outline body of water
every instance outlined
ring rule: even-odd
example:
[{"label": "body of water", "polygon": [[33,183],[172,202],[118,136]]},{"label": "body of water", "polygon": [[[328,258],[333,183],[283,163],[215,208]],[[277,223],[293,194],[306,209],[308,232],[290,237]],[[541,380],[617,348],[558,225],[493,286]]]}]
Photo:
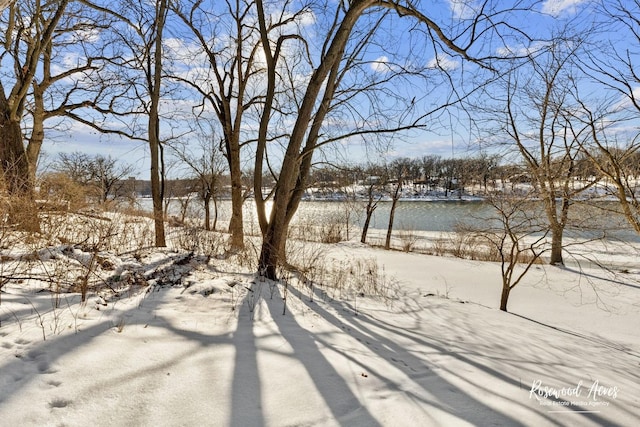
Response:
[{"label": "body of water", "polygon": [[[436,232],[454,232],[460,223],[479,225],[494,214],[494,208],[486,202],[478,201],[452,201],[400,201],[396,209],[394,224],[394,230],[406,230]],[[567,226],[566,235],[581,236],[587,238],[599,235],[605,232],[608,236],[631,241],[640,241],[640,237],[632,230],[623,217],[601,207],[615,207],[615,203],[605,204],[601,203],[599,207],[577,204],[571,208],[571,222],[575,227]],[[344,223],[348,220],[353,226],[362,227],[365,217],[365,202],[313,201],[302,201],[294,219],[293,226],[337,222]],[[386,229],[388,225],[391,202],[384,201],[379,203],[372,217],[370,229]],[[258,229],[254,203],[251,199],[244,203],[244,217],[247,229],[256,233]],[[229,200],[218,201],[218,228],[225,228],[231,216],[231,205]],[[203,209],[199,201],[194,199],[189,203],[188,216],[203,218]],[[172,199],[169,209],[170,214],[179,216],[180,202]],[[151,210],[151,199],[140,199],[142,209]],[[541,209],[539,215],[544,215]]]}]

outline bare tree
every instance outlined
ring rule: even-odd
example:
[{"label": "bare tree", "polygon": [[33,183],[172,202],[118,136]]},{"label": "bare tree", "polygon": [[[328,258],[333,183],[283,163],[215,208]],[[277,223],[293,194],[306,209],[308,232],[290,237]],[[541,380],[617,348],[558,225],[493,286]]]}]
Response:
[{"label": "bare tree", "polygon": [[[197,136],[198,146],[194,147],[186,145],[180,146],[175,144],[171,148],[175,156],[182,162],[187,165],[190,174],[194,176],[194,189],[203,203],[204,213],[205,213],[204,226],[206,230],[216,229],[218,214],[218,199],[221,188],[222,177],[224,170],[224,160],[214,133],[207,135],[202,134]],[[211,223],[211,206],[212,202],[214,206],[213,227]]]},{"label": "bare tree", "polygon": [[104,203],[108,201],[110,197],[115,199],[123,195],[122,192],[126,182],[126,178],[130,176],[134,169],[132,165],[121,163],[116,159],[110,156],[95,155],[89,165],[89,172],[91,175],[91,180],[96,183],[100,191],[100,202]]},{"label": "bare tree", "polygon": [[638,165],[640,145],[639,134],[635,130],[631,135],[614,128],[622,121],[637,118],[640,112],[640,100],[637,88],[640,83],[637,54],[633,49],[640,41],[640,0],[615,0],[601,2],[598,11],[602,26],[606,26],[613,36],[601,39],[580,57],[580,67],[593,80],[602,87],[607,89],[614,95],[613,99],[588,100],[581,96],[576,88],[575,94],[581,108],[573,114],[589,129],[590,143],[583,146],[584,152],[593,165],[611,184],[611,193],[618,199],[624,216],[636,232],[640,234],[640,200],[638,194]]},{"label": "bare tree", "polygon": [[[107,85],[95,81],[107,58],[104,44],[94,42],[95,35],[110,28],[111,20],[104,13],[100,13],[77,2],[72,2],[67,7],[50,41],[43,50],[40,62],[42,71],[33,82],[32,90],[25,108],[30,117],[26,121],[28,143],[26,149],[29,165],[37,165],[45,135],[45,123],[57,119],[54,127],[60,130],[63,119],[78,119],[76,111],[98,103],[107,90]],[[30,180],[35,180],[36,167],[32,167]],[[68,58],[78,58],[73,61]]]},{"label": "bare tree", "polygon": [[99,203],[104,203],[111,197],[115,199],[122,194],[120,190],[124,187],[126,182],[125,178],[129,177],[133,171],[133,167],[119,162],[110,156],[97,155],[91,156],[85,153],[77,152],[71,153],[59,153],[58,160],[54,165],[54,169],[68,176],[72,181],[85,187],[92,187],[97,190]]},{"label": "bare tree", "polygon": [[[477,41],[495,33],[501,15],[484,3],[474,16],[461,26],[455,25],[451,29],[443,28],[416,6],[383,1],[365,0],[331,4],[335,8],[329,11],[324,3],[323,16],[330,16],[324,39],[313,44],[319,46],[317,59],[306,66],[310,72],[303,85],[298,85],[301,96],[289,123],[293,123],[285,137],[280,138],[283,150],[281,166],[277,176],[270,216],[266,215],[265,202],[260,179],[265,166],[267,143],[272,138],[273,120],[278,111],[276,89],[281,82],[277,77],[287,75],[283,51],[297,46],[310,54],[302,32],[283,31],[274,39],[270,37],[269,27],[270,19],[261,0],[256,0],[256,7],[266,67],[267,88],[262,111],[256,150],[254,191],[263,240],[259,264],[272,279],[276,276],[276,266],[284,263],[284,251],[288,226],[298,206],[307,183],[313,155],[317,149],[332,142],[349,137],[383,135],[424,125],[424,118],[434,111],[440,111],[441,105],[416,116],[416,109],[411,95],[401,96],[389,89],[387,101],[392,99],[402,105],[394,118],[391,108],[382,109],[374,102],[371,109],[357,111],[345,109],[349,105],[354,107],[358,94],[375,93],[375,89],[390,88],[389,82],[398,76],[421,75],[421,70],[410,70],[399,62],[391,64],[386,61],[376,61],[374,69],[382,67],[388,72],[371,79],[353,79],[353,70],[365,72],[364,62],[371,68],[372,62],[362,55],[376,35],[381,23],[388,19],[402,19],[401,23],[410,22],[409,29],[427,38],[436,51],[435,71],[443,71],[442,60],[444,52],[483,66],[490,63],[476,48]],[[356,124],[338,133],[322,133],[329,130],[326,120],[337,110],[352,111]],[[445,104],[453,102],[462,95],[455,92]],[[313,11],[312,4],[304,6]],[[386,117],[381,117],[384,110]]]},{"label": "bare tree", "polygon": [[588,102],[580,98],[576,91],[576,95],[581,108],[571,112],[572,117],[578,119],[582,127],[578,130],[572,128],[574,134],[585,129],[589,139],[580,145],[582,152],[595,168],[598,178],[604,178],[603,183],[599,183],[607,191],[608,195],[614,196],[618,201],[623,214],[628,223],[632,226],[636,233],[640,234],[640,174],[638,168],[640,161],[640,142],[637,135],[630,136],[618,133],[614,128],[627,118],[620,115],[616,104],[620,102],[608,103],[599,99],[598,106],[590,106]]},{"label": "bare tree", "polygon": [[502,288],[500,300],[500,310],[507,311],[508,303],[511,292],[522,280],[534,264],[539,263],[541,256],[549,249],[545,239],[550,229],[537,216],[532,201],[535,197],[535,193],[530,192],[496,193],[487,195],[487,200],[494,209],[493,214],[476,222],[483,226],[474,228],[469,232],[483,245],[487,245],[488,250],[498,255],[501,270]]},{"label": "bare tree", "polygon": [[571,62],[581,46],[581,40],[557,39],[543,54],[539,52],[532,56],[528,67],[522,68],[509,74],[506,80],[505,119],[505,130],[526,164],[529,175],[543,205],[551,234],[550,264],[563,264],[563,236],[569,220],[569,211],[577,196],[595,184],[595,180],[575,187],[575,170],[582,139],[589,137],[585,131],[572,132],[571,116],[565,113],[575,108],[572,104],[573,78],[571,67]]},{"label": "bare tree", "polygon": [[165,214],[174,220],[175,217],[169,215],[169,207],[172,202],[178,202],[180,214],[178,220],[179,224],[184,224],[189,213],[189,209],[193,200],[195,199],[194,194],[197,190],[197,183],[192,179],[185,178],[171,179],[166,180],[164,184],[165,193],[164,206]]},{"label": "bare tree", "polygon": [[[0,59],[9,63],[8,69],[14,73],[8,80],[0,79],[0,168],[9,194],[17,197],[12,203],[13,208],[9,211],[9,217],[21,227],[28,230],[39,230],[39,223],[33,200],[34,183],[32,179],[35,166],[30,164],[23,141],[24,136],[21,127],[29,91],[38,71],[38,66],[41,56],[49,46],[55,30],[63,16],[69,0],[42,3],[37,1],[25,3],[13,3],[9,9],[2,30],[4,37]],[[4,88],[7,83],[10,87]]]},{"label": "bare tree", "polygon": [[[164,54],[164,36],[169,8],[169,0],[157,0],[150,3],[143,0],[122,0],[114,4],[106,5],[88,0],[80,0],[85,4],[116,19],[109,33],[113,39],[110,44],[117,53],[109,62],[111,71],[109,75],[112,79],[109,84],[115,87],[113,96],[104,100],[100,105],[92,105],[95,111],[103,116],[102,120],[88,119],[81,121],[100,132],[119,135],[136,140],[144,141],[149,145],[150,159],[150,174],[156,246],[166,246],[163,201],[164,195],[162,183],[164,176],[163,143],[172,137],[163,138],[161,134],[161,107],[168,103],[164,97],[169,90],[165,81]],[[121,126],[117,127],[106,123],[108,118],[116,119]]]},{"label": "bare tree", "polygon": [[256,137],[250,137],[245,130],[248,112],[253,106],[262,102],[264,94],[260,88],[263,71],[259,58],[260,42],[254,10],[255,2],[243,0],[221,3],[220,7],[199,1],[182,2],[173,4],[176,13],[194,36],[198,50],[196,54],[188,53],[196,58],[204,57],[207,65],[197,64],[198,69],[207,70],[200,73],[192,72],[185,76],[176,75],[174,78],[188,85],[202,97],[203,101],[199,108],[202,112],[208,104],[214,111],[223,136],[220,145],[228,164],[231,182],[231,200],[232,210],[229,229],[231,235],[230,246],[236,249],[244,246],[243,216],[243,195],[241,152]]},{"label": "bare tree", "polygon": [[402,195],[402,190],[406,180],[410,174],[411,162],[408,158],[394,160],[391,164],[386,166],[385,170],[386,184],[388,188],[388,192],[391,198],[391,204],[385,244],[385,249],[389,250],[391,246],[391,239],[393,230],[395,214],[398,202]]},{"label": "bare tree", "polygon": [[369,229],[372,217],[380,202],[383,196],[382,190],[384,185],[383,178],[382,168],[376,165],[371,165],[365,169],[366,175],[363,180],[362,184],[365,188],[366,199],[365,206],[365,220],[363,226],[360,242],[362,243],[366,243],[367,234]]}]

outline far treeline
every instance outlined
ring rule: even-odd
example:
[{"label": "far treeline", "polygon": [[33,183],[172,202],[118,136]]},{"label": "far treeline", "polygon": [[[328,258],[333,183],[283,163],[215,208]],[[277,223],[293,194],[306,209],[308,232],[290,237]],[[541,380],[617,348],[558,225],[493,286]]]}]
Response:
[{"label": "far treeline", "polygon": [[[453,195],[467,195],[480,196],[500,190],[514,191],[519,184],[533,184],[534,178],[526,164],[507,163],[501,155],[478,154],[457,158],[447,158],[437,155],[427,155],[420,158],[398,158],[387,164],[337,165],[318,165],[311,170],[307,194],[326,196],[344,194],[344,189],[358,185],[365,187],[372,185],[377,188],[386,187],[399,182],[406,188],[410,187],[428,191],[439,191],[444,198]],[[134,167],[121,160],[100,155],[91,156],[78,152],[69,154],[62,152],[39,178],[42,196],[49,192],[59,195],[65,192],[63,200],[76,202],[84,205],[89,201],[127,200],[139,197],[151,197],[151,181],[132,177]],[[209,181],[203,180],[198,173],[187,168],[180,178],[163,179],[164,197],[175,198],[190,195],[204,195],[209,187],[215,199],[225,199],[230,197],[230,177],[227,170],[221,167]],[[574,186],[587,184],[597,181],[601,184],[591,197],[615,197],[616,190],[612,186],[609,178],[585,156],[576,161],[571,171]],[[627,181],[640,177],[640,152],[633,152],[622,164]],[[250,196],[252,189],[253,171],[242,171],[245,199]],[[266,187],[273,186],[276,181],[267,176],[262,179]],[[75,200],[72,192],[77,192],[81,199]],[[556,167],[562,167],[559,159]],[[210,181],[213,185],[204,185]],[[406,197],[407,191],[402,194]]]}]

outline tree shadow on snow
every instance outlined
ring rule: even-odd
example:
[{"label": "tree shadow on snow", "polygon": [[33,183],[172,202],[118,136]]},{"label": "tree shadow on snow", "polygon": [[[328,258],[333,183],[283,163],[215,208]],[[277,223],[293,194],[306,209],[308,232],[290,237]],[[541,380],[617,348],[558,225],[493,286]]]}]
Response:
[{"label": "tree shadow on snow", "polygon": [[[486,425],[488,419],[495,425],[508,426],[521,426],[526,425],[508,414],[497,411],[466,392],[433,370],[399,343],[399,338],[430,354],[445,355],[481,371],[502,382],[518,388],[522,388],[521,382],[492,367],[473,359],[463,351],[454,350],[446,343],[431,337],[424,337],[412,331],[400,328],[380,318],[374,319],[363,313],[355,314],[354,307],[345,302],[335,301],[331,303],[336,309],[336,313],[346,313],[340,316],[332,314],[318,303],[310,302],[300,291],[293,289],[292,292],[309,308],[336,327],[342,329],[362,344],[366,345],[380,357],[401,368],[412,381],[426,391],[435,394],[441,402],[453,401],[455,405],[444,405],[434,401],[423,402],[427,407],[431,406],[447,412],[474,425]],[[594,412],[584,408],[569,405],[568,401],[558,397],[558,406],[572,409],[574,415],[601,425],[611,425],[611,421]],[[405,392],[405,387],[386,378],[385,372],[375,372],[371,373],[385,381],[388,389]],[[528,405],[506,396],[499,396],[511,405],[519,406],[523,410],[535,413]],[[544,417],[549,424],[566,425],[561,421],[541,411],[535,411],[536,416]],[[438,368],[465,382],[470,380],[464,377],[465,372],[455,372],[442,366]],[[496,391],[478,384],[472,384],[477,388],[484,388],[483,393],[496,395]],[[348,354],[343,352],[343,356],[358,364],[360,363],[353,354]],[[322,299],[322,295],[316,290],[316,300]],[[320,341],[321,337],[314,337]]]}]

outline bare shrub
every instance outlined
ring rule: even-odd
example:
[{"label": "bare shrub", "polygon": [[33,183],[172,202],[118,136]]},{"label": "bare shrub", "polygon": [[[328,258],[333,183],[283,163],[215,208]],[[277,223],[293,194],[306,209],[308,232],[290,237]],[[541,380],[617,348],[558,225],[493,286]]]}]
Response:
[{"label": "bare shrub", "polygon": [[6,196],[3,201],[4,209],[5,213],[3,219],[3,225],[10,226],[15,229],[25,231],[31,234],[36,234],[40,232],[40,227],[38,206],[31,197],[17,196]]},{"label": "bare shrub", "polygon": [[478,237],[473,233],[469,233],[469,228],[462,224],[455,225],[455,231],[451,236],[451,254],[457,258],[468,259],[475,259],[478,241]]},{"label": "bare shrub", "polygon": [[338,261],[328,256],[324,247],[306,244],[290,248],[289,262],[295,266],[295,270],[299,275],[300,281],[309,291],[310,299],[313,299],[314,293],[318,293],[325,298],[336,299],[351,299],[355,301],[358,297],[369,296],[388,298],[393,298],[396,291],[395,281],[388,278],[383,269],[379,267],[375,259],[358,259]]},{"label": "bare shrub", "polygon": [[323,220],[320,225],[319,232],[320,241],[323,243],[334,244],[346,240],[346,234],[348,227],[348,218],[346,219],[347,223],[343,222],[345,219],[339,212]]},{"label": "bare shrub", "polygon": [[347,224],[348,220],[341,212],[336,212],[324,217],[320,220],[309,218],[299,221],[289,229],[288,238],[314,242],[318,242],[330,244],[345,241],[347,236],[348,228]]},{"label": "bare shrub", "polygon": [[[11,228],[1,223],[0,224],[0,305],[2,302],[2,289],[15,277],[22,271],[23,267],[20,262],[19,262],[12,257],[3,253],[5,250],[9,250],[19,243],[19,239],[20,233],[12,232]],[[0,208],[0,216],[2,212],[2,208]]]},{"label": "bare shrub", "polygon": [[87,202],[88,198],[98,196],[94,193],[90,193],[91,188],[74,181],[69,175],[57,172],[58,173],[50,173],[42,177],[40,181],[40,199],[43,200],[45,208],[53,210],[78,211],[87,206]]},{"label": "bare shrub", "polygon": [[197,226],[177,227],[172,234],[172,240],[177,248],[204,255],[211,257],[219,255],[224,247],[224,242],[222,237],[219,232],[205,230]]},{"label": "bare shrub", "polygon": [[118,227],[118,233],[112,236],[111,242],[112,250],[118,253],[122,253],[132,251],[137,251],[147,247],[153,246],[154,240],[154,234],[153,223],[151,219],[147,217],[124,215],[115,215],[112,220]]},{"label": "bare shrub", "polygon": [[439,237],[434,240],[432,244],[432,255],[443,256],[447,255],[450,253],[448,244],[449,238],[447,237]]},{"label": "bare shrub", "polygon": [[401,243],[401,247],[404,252],[409,252],[413,251],[419,238],[415,230],[411,229],[403,229],[398,232],[398,236]]},{"label": "bare shrub", "polygon": [[[243,247],[235,250],[232,254],[232,257],[239,266],[247,269],[251,271],[258,271],[258,257],[259,249],[253,239],[245,239]],[[262,274],[264,275],[264,271]]]},{"label": "bare shrub", "polygon": [[321,245],[291,241],[290,240],[287,250],[287,257],[288,263],[298,271],[306,275],[313,275],[314,271],[321,269],[327,264],[327,259],[326,248]]}]

